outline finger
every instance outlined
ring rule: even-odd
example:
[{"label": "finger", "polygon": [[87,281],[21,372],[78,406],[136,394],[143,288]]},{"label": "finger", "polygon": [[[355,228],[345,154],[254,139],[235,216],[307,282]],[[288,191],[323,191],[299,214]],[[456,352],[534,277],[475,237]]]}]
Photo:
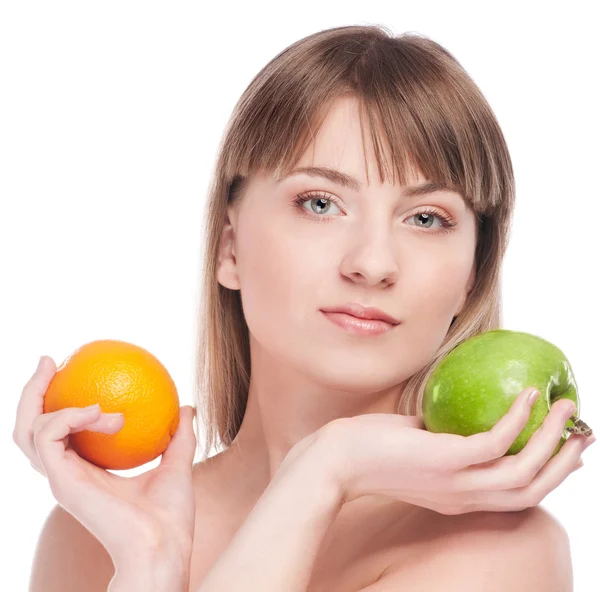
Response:
[{"label": "finger", "polygon": [[79,428],[96,420],[101,412],[99,407],[91,407],[87,408],[68,408],[52,413],[50,418],[41,417],[36,420],[33,427],[35,448],[40,462],[40,467],[48,477],[52,484],[61,485],[64,478],[62,468],[65,452],[64,438],[75,428]]},{"label": "finger", "polygon": [[193,422],[195,415],[195,408],[191,406],[187,405],[180,408],[180,420],[176,431],[172,437],[166,450],[163,452],[160,464],[161,467],[183,468],[188,469],[192,466],[196,450],[196,446],[197,442],[194,430]]},{"label": "finger", "polygon": [[513,473],[519,481],[516,486],[522,487],[531,483],[543,466],[549,461],[565,432],[565,427],[568,420],[575,412],[576,407],[571,400],[566,404],[557,401],[552,406],[542,425],[530,438],[523,450],[513,457],[515,469]]},{"label": "finger", "polygon": [[571,472],[572,473],[578,470],[584,466],[584,463],[582,459],[580,459],[575,466]]},{"label": "finger", "polygon": [[[62,445],[64,450],[68,449],[69,439],[69,435],[86,430],[91,431],[112,434],[117,432],[123,427],[124,423],[123,414],[119,413],[103,413],[96,419],[93,417],[78,427],[72,428],[69,433],[62,440]],[[34,430],[40,431],[48,422],[54,421],[56,416],[67,410],[85,410],[89,408],[82,408],[74,407],[58,411],[45,413],[38,417],[34,422]],[[45,475],[44,470],[39,458],[33,435],[32,438],[31,450],[26,446],[27,450],[23,449],[31,464],[40,474]]]},{"label": "finger", "polygon": [[85,430],[109,434],[113,434],[121,430],[124,425],[124,413],[102,413],[99,418],[88,424],[83,425],[77,428],[73,428],[70,433],[72,434],[80,432]]},{"label": "finger", "polygon": [[38,473],[44,477],[46,477],[46,474],[32,462],[30,462],[31,467],[37,471]]},{"label": "finger", "polygon": [[586,437],[581,435],[571,435],[558,454],[551,458],[537,474],[533,481],[525,487],[493,492],[481,492],[478,496],[478,504],[487,509],[491,507],[502,508],[503,511],[518,511],[538,505],[548,494],[562,483],[571,473],[577,464],[585,445]]},{"label": "finger", "polygon": [[[481,463],[504,456],[508,450],[528,423],[531,413],[531,404],[528,397],[537,389],[531,386],[519,394],[505,415],[488,431],[465,437],[465,445],[461,448],[465,451],[461,461],[463,467],[477,463]],[[543,396],[539,395],[536,403]],[[540,405],[545,403],[540,401]]]},{"label": "finger", "polygon": [[32,462],[36,455],[33,439],[33,427],[35,420],[43,414],[43,407],[44,397],[50,383],[56,371],[56,365],[50,356],[42,356],[38,367],[24,387],[18,404],[13,435],[13,440]]},{"label": "finger", "polygon": [[566,405],[560,401],[553,404],[541,427],[535,431],[521,452],[513,456],[507,456],[467,467],[455,475],[454,484],[458,491],[492,491],[519,488],[527,486],[549,459],[558,445],[563,434],[567,419],[572,415],[572,403]]}]

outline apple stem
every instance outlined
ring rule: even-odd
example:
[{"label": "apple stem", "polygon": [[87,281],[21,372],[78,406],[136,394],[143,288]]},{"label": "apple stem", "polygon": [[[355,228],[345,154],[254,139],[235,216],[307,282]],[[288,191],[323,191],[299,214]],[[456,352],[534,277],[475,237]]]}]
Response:
[{"label": "apple stem", "polygon": [[574,415],[569,418],[575,426],[566,428],[567,431],[573,434],[588,436],[588,437],[592,435],[592,430],[582,419],[576,418]]}]

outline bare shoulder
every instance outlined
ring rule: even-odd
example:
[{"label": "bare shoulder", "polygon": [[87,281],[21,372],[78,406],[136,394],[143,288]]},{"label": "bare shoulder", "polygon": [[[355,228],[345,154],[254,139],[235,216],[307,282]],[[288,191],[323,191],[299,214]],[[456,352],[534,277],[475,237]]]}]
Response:
[{"label": "bare shoulder", "polygon": [[453,535],[458,539],[473,540],[473,537],[479,535],[483,537],[494,536],[501,534],[523,535],[527,536],[543,534],[568,537],[566,531],[560,522],[548,511],[544,507],[534,506],[521,511],[507,512],[474,512],[452,516],[448,516],[433,512],[428,513],[433,528],[443,535]]},{"label": "bare shoulder", "polygon": [[457,516],[440,516],[444,518],[457,518],[458,520],[439,521],[448,522],[446,526],[454,524],[456,529],[456,542],[462,549],[475,552],[478,544],[494,547],[500,551],[505,550],[507,554],[513,551],[524,557],[526,552],[531,559],[531,551],[543,550],[547,557],[554,556],[558,561],[568,555],[570,566],[570,544],[567,531],[557,518],[544,508],[540,506],[534,506],[521,511],[507,512],[475,512]]},{"label": "bare shoulder", "polygon": [[[448,516],[429,511],[422,512],[417,532],[410,539],[419,552],[408,555],[401,553],[389,563],[388,567],[376,582],[364,589],[364,592],[381,592],[398,589],[411,584],[413,590],[429,590],[445,582],[447,592],[463,590],[499,591],[509,589],[531,589],[553,591],[572,591],[573,577],[568,533],[560,522],[544,508],[537,506],[518,512],[476,512],[453,516]],[[415,581],[423,588],[415,588]]]},{"label": "bare shoulder", "polygon": [[110,556],[102,544],[73,516],[57,504],[50,512],[42,528],[34,554],[30,578],[30,592],[64,592],[85,590],[91,592],[100,591],[105,592],[114,574],[114,567]]}]

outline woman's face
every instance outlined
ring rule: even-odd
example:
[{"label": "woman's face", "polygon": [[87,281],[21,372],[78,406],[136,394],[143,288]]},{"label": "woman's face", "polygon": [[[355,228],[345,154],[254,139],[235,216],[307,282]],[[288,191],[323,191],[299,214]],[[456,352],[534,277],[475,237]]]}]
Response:
[{"label": "woman's face", "polygon": [[[370,183],[367,187],[357,106],[353,99],[340,99],[334,104],[312,147],[301,157],[296,167],[328,167],[356,178],[361,188],[350,188],[321,177],[295,173],[278,183],[269,173],[253,177],[238,209],[229,208],[230,225],[224,231],[218,281],[227,288],[240,289],[244,312],[250,333],[253,356],[258,348],[275,360],[290,366],[324,386],[347,391],[378,391],[402,382],[428,364],[444,340],[453,317],[460,312],[475,277],[476,217],[458,193],[443,191],[415,197],[406,195],[407,186],[381,184],[370,144],[368,158]],[[401,322],[390,331],[379,335],[360,336],[349,334],[329,320],[320,309],[352,302],[378,307]],[[423,184],[429,180],[418,175],[408,185]],[[304,203],[294,203],[301,194],[312,199]],[[444,218],[454,226],[444,229]]]}]

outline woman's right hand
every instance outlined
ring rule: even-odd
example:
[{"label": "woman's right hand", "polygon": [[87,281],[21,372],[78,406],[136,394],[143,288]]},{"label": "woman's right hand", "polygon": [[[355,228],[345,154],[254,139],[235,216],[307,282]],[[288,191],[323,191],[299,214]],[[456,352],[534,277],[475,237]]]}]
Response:
[{"label": "woman's right hand", "polygon": [[555,457],[551,457],[562,436],[566,421],[572,413],[570,401],[558,401],[553,404],[544,422],[518,454],[505,456],[507,451],[527,424],[531,409],[528,399],[534,388],[526,388],[515,400],[508,412],[488,431],[468,436],[428,432],[419,417],[379,413],[359,415],[337,421],[321,440],[324,450],[315,456],[331,459],[329,467],[345,502],[370,494],[386,495],[448,515],[482,511],[518,511],[538,505],[544,498],[582,464],[581,453],[596,438],[572,434]]},{"label": "woman's right hand", "polygon": [[52,359],[44,355],[35,373],[24,387],[18,406],[13,439],[29,460],[33,468],[48,479],[52,493],[60,505],[86,527],[106,548],[116,566],[129,566],[149,557],[167,558],[177,568],[188,569],[192,549],[195,515],[195,499],[192,484],[191,471],[196,445],[196,439],[193,426],[193,407],[187,406],[181,407],[179,425],[157,467],[133,477],[124,477],[113,474],[80,457],[68,444],[70,434],[88,430],[110,434],[118,432],[124,425],[124,418],[101,412],[99,408],[67,408],[43,414],[44,395],[57,369]]}]

